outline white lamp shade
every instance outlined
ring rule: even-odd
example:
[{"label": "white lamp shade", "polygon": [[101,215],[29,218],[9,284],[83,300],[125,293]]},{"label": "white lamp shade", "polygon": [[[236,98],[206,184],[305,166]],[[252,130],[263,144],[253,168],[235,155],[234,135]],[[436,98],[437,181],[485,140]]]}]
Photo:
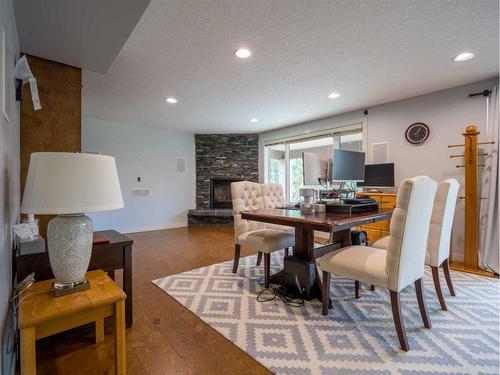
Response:
[{"label": "white lamp shade", "polygon": [[47,152],[31,153],[30,163],[21,208],[21,213],[46,214],[70,214],[111,210],[124,207],[115,161],[113,157],[100,155],[81,153]]}]

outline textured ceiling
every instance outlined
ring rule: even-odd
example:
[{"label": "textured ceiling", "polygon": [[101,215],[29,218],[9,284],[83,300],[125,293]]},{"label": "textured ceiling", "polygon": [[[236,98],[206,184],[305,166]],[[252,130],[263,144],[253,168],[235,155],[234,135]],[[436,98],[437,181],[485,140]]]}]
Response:
[{"label": "textured ceiling", "polygon": [[[404,0],[324,1],[288,0],[248,1],[184,0],[168,1],[152,0],[133,32],[111,67],[104,75],[84,71],[83,108],[84,116],[143,125],[198,132],[258,132],[485,79],[498,76],[499,12],[497,0]],[[254,51],[250,60],[238,60],[233,53],[241,45]],[[455,63],[452,58],[464,51],[474,52],[476,58],[464,63]],[[165,97],[175,96],[180,102],[175,105],[165,104]],[[326,98],[334,90],[342,96],[334,100]],[[258,123],[249,123],[253,117],[260,119]]]},{"label": "textured ceiling", "polygon": [[70,65],[80,67],[100,73],[106,72],[125,43],[150,1],[148,0],[14,0],[17,28],[22,52]]}]

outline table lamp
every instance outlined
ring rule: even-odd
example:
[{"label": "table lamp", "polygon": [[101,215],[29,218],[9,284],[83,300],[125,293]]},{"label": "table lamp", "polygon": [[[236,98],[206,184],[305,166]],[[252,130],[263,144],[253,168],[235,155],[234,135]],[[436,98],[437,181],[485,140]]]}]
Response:
[{"label": "table lamp", "polygon": [[88,212],[105,211],[124,207],[115,161],[113,157],[94,154],[55,152],[32,153],[20,212],[31,214],[58,214],[48,223],[47,240],[50,265],[56,279],[54,286],[56,295],[65,294],[88,288],[89,284],[85,276],[90,261],[93,237],[93,228],[91,219],[84,214]]}]

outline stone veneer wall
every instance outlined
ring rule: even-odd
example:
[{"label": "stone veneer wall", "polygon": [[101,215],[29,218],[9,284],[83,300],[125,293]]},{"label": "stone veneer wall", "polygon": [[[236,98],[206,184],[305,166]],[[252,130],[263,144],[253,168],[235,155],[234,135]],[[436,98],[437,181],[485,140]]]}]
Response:
[{"label": "stone veneer wall", "polygon": [[209,194],[211,178],[239,178],[251,181],[258,182],[258,134],[195,134],[196,168],[196,209],[208,209],[210,205],[210,199]]}]

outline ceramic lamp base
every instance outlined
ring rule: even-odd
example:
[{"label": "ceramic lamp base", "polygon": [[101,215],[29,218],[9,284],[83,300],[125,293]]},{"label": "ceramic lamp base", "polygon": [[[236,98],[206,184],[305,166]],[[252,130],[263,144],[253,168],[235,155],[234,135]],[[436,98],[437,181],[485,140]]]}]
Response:
[{"label": "ceramic lamp base", "polygon": [[91,219],[83,214],[75,214],[73,215],[61,215],[57,216],[50,221],[48,226],[47,235],[48,250],[50,265],[56,279],[55,287],[57,291],[68,291],[75,288],[79,288],[84,286],[88,283],[85,277],[89,264],[92,250],[92,245],[93,231]]}]

